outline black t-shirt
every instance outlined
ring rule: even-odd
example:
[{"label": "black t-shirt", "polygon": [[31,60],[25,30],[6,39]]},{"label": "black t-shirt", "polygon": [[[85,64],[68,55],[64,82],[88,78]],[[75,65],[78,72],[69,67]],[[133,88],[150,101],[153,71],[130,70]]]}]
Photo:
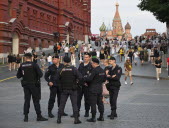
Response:
[{"label": "black t-shirt", "polygon": [[155,64],[161,64],[159,66],[155,65],[157,69],[158,68],[162,68],[161,67],[162,60],[160,59],[161,60],[157,60],[156,59]]}]

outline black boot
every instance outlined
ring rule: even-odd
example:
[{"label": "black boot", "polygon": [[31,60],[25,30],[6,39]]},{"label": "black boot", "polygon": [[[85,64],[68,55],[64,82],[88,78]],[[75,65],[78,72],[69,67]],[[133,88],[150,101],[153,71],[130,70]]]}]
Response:
[{"label": "black boot", "polygon": [[74,124],[78,124],[82,123],[79,119],[79,114],[75,114],[75,119]]},{"label": "black boot", "polygon": [[24,118],[24,122],[28,122],[28,115],[25,115]]},{"label": "black boot", "polygon": [[61,117],[62,116],[58,115],[57,123],[60,124],[61,122]]},{"label": "black boot", "polygon": [[104,121],[103,113],[102,115],[101,113],[99,118],[96,119],[99,121]]},{"label": "black boot", "polygon": [[95,114],[94,116],[92,113],[92,118],[86,120],[89,122],[96,122]]},{"label": "black boot", "polygon": [[67,116],[69,115],[64,112],[62,116]]},{"label": "black boot", "polygon": [[48,117],[52,118],[56,117],[52,114],[52,111],[50,110],[48,110]]},{"label": "black boot", "polygon": [[112,121],[115,117],[115,111],[112,111],[111,114],[110,119],[112,119]]},{"label": "black boot", "polygon": [[106,117],[109,117],[110,118],[112,114],[112,110],[111,113],[111,114]]},{"label": "black boot", "polygon": [[42,115],[38,115],[37,117],[37,121],[47,121],[48,119],[43,117]]},{"label": "black boot", "polygon": [[86,111],[84,117],[89,117],[89,111]]}]

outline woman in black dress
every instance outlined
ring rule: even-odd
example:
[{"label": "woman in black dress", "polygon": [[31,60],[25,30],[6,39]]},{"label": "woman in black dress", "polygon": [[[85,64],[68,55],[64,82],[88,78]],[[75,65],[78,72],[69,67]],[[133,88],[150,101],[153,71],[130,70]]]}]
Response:
[{"label": "woman in black dress", "polygon": [[18,54],[16,58],[16,68],[18,69],[20,67],[21,59],[20,55]]},{"label": "woman in black dress", "polygon": [[13,57],[11,53],[7,56],[9,67],[10,72],[12,69],[12,61]]},{"label": "woman in black dress", "polygon": [[33,55],[33,62],[36,63],[37,63],[38,55],[37,57],[36,51]]},{"label": "woman in black dress", "polygon": [[100,58],[101,62],[103,62],[105,58],[105,55],[103,47],[100,51]]}]

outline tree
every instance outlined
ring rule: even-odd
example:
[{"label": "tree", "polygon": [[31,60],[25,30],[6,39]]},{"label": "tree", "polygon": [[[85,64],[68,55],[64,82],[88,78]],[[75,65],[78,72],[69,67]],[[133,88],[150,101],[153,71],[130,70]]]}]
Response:
[{"label": "tree", "polygon": [[164,23],[166,23],[167,31],[167,35],[169,39],[169,0],[139,0],[141,1],[138,5],[139,8],[143,11],[148,11],[153,13],[153,14],[156,18],[158,20]]}]

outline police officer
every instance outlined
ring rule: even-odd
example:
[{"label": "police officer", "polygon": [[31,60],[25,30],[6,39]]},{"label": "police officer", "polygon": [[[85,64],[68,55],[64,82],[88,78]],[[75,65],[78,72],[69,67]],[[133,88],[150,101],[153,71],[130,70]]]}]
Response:
[{"label": "police officer", "polygon": [[112,56],[109,60],[109,64],[112,65],[112,68],[108,69],[110,70],[106,72],[107,78],[109,82],[108,87],[110,97],[111,113],[111,114],[107,116],[111,118],[109,119],[115,119],[113,118],[117,117],[117,111],[116,113],[117,105],[117,99],[121,84],[120,80],[122,73],[122,68],[117,65],[116,63],[116,59],[113,57]]},{"label": "police officer", "polygon": [[[58,55],[54,56],[52,58],[53,63],[52,65],[48,67],[47,72],[45,74],[45,79],[48,83],[50,90],[50,96],[48,104],[48,115],[50,118],[54,118],[54,115],[52,113],[52,109],[53,109],[56,97],[56,93],[57,94],[57,98],[58,108],[60,104],[60,99],[61,91],[59,87],[59,72],[64,66],[64,65],[60,63],[60,60]],[[65,114],[64,112],[63,116],[67,116],[66,112]]]},{"label": "police officer", "polygon": [[21,82],[24,92],[24,97],[25,101],[24,106],[24,113],[25,117],[24,118],[24,122],[28,122],[28,117],[30,105],[31,95],[32,97],[35,109],[37,116],[37,121],[45,121],[49,120],[45,118],[41,115],[40,100],[41,95],[40,88],[40,79],[43,75],[41,70],[40,69],[38,65],[32,62],[31,63],[32,55],[30,53],[26,53],[25,56],[26,62],[21,64],[21,65],[18,70],[17,74],[17,78],[22,78]]},{"label": "police officer", "polygon": [[[88,96],[89,98],[88,87],[84,84],[86,83],[81,83],[80,87],[78,89],[78,95],[77,99],[78,97],[78,103],[77,101],[78,105],[78,109],[80,113],[81,103],[81,101],[83,97],[84,94],[85,111],[85,113],[84,117],[89,117],[89,113],[90,107]],[[80,64],[78,70],[82,75],[83,77],[89,74],[93,69],[93,68],[90,61],[91,59],[91,55],[89,53],[85,53],[84,58],[84,62]]]},{"label": "police officer", "polygon": [[79,113],[78,115],[77,98],[77,80],[81,81],[82,80],[82,76],[75,67],[69,65],[69,64],[71,61],[69,57],[65,56],[64,59],[64,65],[65,65],[63,69],[61,70],[59,74],[61,75],[59,75],[60,83],[60,87],[62,91],[61,95],[61,99],[59,108],[58,115],[57,123],[61,123],[61,117],[64,111],[64,110],[66,103],[67,100],[70,95],[71,102],[73,107],[73,114],[75,119],[74,124],[78,124],[81,123],[81,122],[78,117]]},{"label": "police officer", "polygon": [[92,71],[89,75],[84,77],[84,81],[88,82],[90,83],[86,85],[89,87],[89,100],[91,108],[92,118],[91,118],[86,121],[91,122],[96,122],[96,103],[98,105],[98,109],[100,113],[100,117],[97,120],[100,121],[104,121],[104,116],[103,118],[104,110],[103,99],[102,90],[103,92],[102,86],[103,82],[107,81],[106,80],[106,76],[105,72],[99,65],[99,60],[95,58],[93,58],[92,61],[92,65],[94,69]]}]

